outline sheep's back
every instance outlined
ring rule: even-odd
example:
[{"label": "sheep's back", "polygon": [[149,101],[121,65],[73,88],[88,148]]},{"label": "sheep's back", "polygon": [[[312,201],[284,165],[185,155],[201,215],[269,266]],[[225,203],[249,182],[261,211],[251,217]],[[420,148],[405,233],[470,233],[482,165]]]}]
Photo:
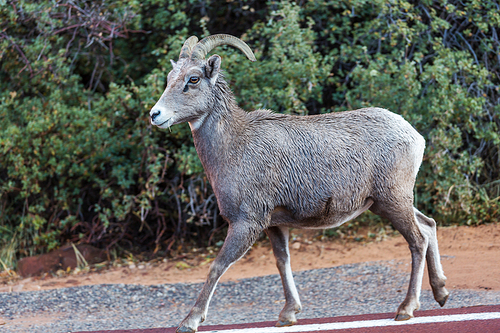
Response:
[{"label": "sheep's back", "polygon": [[295,215],[307,217],[315,214],[324,209],[325,202],[331,202],[334,210],[349,211],[362,204],[366,198],[385,196],[394,188],[412,192],[415,177],[421,162],[424,144],[423,139],[410,124],[400,116],[380,108],[368,108],[352,111],[311,116],[291,116],[275,114],[260,110],[249,113],[251,121],[245,135],[240,171],[237,175],[244,191],[240,200],[252,210],[254,205],[263,205],[270,209],[280,206],[285,207]]}]

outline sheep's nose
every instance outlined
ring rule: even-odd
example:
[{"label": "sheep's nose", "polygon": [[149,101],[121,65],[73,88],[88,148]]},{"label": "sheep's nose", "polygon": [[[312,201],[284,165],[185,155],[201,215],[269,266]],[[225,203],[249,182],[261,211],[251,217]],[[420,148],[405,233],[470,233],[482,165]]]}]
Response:
[{"label": "sheep's nose", "polygon": [[161,111],[160,110],[156,110],[155,112],[154,110],[150,116],[151,117],[151,121],[154,121],[156,117],[157,118],[161,113]]}]

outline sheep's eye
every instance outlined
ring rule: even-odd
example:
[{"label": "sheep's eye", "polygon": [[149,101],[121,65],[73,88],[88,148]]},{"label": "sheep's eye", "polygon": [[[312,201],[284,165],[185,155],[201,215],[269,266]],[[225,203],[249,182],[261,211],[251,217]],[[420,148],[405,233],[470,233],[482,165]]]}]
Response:
[{"label": "sheep's eye", "polygon": [[189,79],[189,83],[193,84],[197,84],[200,80],[200,78],[198,77],[192,77]]}]

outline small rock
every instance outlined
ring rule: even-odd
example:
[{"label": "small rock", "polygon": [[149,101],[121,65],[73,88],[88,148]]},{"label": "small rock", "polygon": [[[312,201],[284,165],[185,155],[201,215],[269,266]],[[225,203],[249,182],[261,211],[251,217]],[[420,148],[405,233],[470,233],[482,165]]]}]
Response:
[{"label": "small rock", "polygon": [[[18,263],[17,273],[22,277],[37,276],[50,272],[55,272],[59,270],[65,271],[69,268],[73,269],[76,268],[78,263],[74,249],[72,245],[67,245],[43,255],[22,258]],[[76,248],[89,264],[99,263],[106,260],[105,251],[96,248],[87,244],[80,244],[75,246]]]},{"label": "small rock", "polygon": [[296,250],[299,250],[301,246],[301,243],[300,242],[296,242],[292,244],[292,248]]}]

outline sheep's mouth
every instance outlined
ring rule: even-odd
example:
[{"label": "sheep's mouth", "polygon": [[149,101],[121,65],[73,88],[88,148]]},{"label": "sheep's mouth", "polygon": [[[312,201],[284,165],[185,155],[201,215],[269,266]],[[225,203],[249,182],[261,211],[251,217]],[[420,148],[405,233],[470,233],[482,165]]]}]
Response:
[{"label": "sheep's mouth", "polygon": [[170,127],[173,123],[174,122],[173,117],[172,117],[168,119],[162,123],[158,125],[157,126],[161,128],[166,128]]}]

